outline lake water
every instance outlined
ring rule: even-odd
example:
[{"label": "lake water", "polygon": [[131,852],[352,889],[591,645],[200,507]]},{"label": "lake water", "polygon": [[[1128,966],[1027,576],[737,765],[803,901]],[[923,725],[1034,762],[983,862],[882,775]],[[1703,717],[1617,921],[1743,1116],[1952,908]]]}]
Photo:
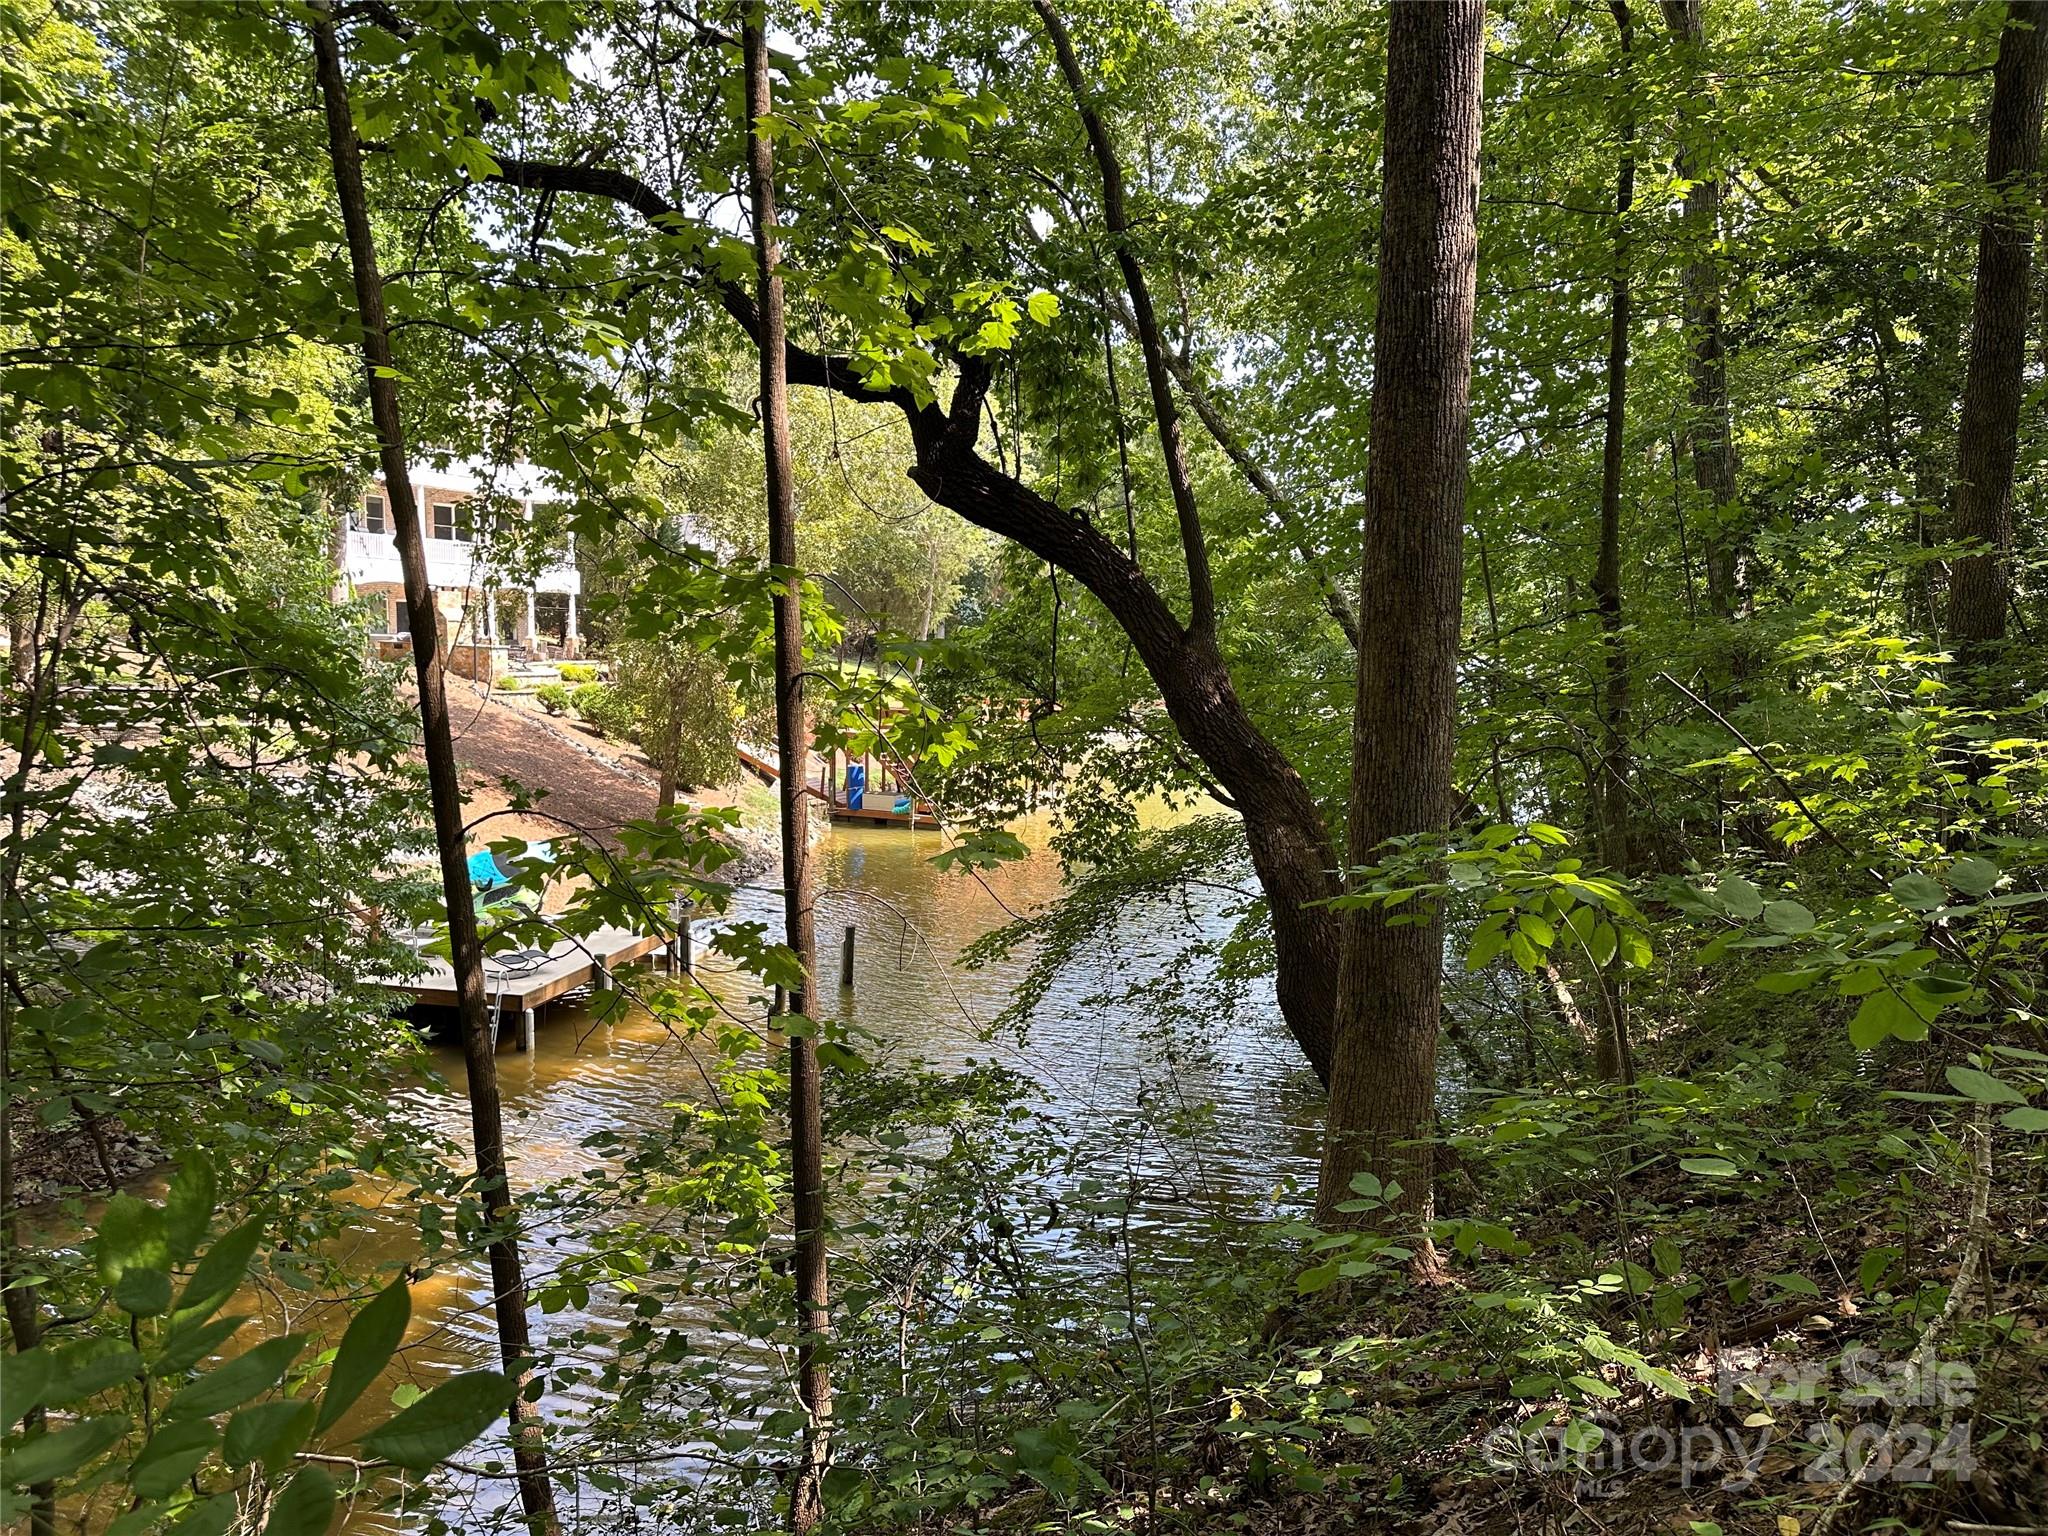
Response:
[{"label": "lake water", "polygon": [[[1055,899],[1063,870],[1038,833],[1032,856],[979,875],[936,871],[928,860],[944,846],[935,834],[837,826],[818,844],[821,969],[828,979],[820,1009],[868,1029],[888,1049],[945,1069],[995,1059],[1031,1082],[1030,1101],[1060,1134],[1114,1148],[1115,1177],[1135,1179],[1149,1223],[1167,1223],[1198,1206],[1262,1210],[1283,1177],[1312,1179],[1319,1105],[1314,1083],[1278,1021],[1269,993],[1254,992],[1235,1022],[1216,1022],[1198,1061],[1160,1051],[1154,1009],[1110,1000],[1133,980],[1167,973],[1188,937],[1227,933],[1227,894],[1136,901],[1056,978],[1024,1035],[984,1039],[984,1027],[1009,1003],[1023,959],[971,971],[955,963],[961,950],[990,930]],[[635,1008],[603,1024],[573,1002],[545,1009],[533,1053],[501,1048],[498,1059],[515,1187],[532,1188],[579,1176],[594,1160],[585,1142],[597,1132],[668,1126],[671,1103],[703,1096],[703,1078],[683,1045]],[[481,1259],[445,1265],[414,1288],[415,1323],[390,1379],[428,1387],[453,1372],[497,1363],[487,1273]],[[378,1211],[368,1190],[356,1256],[366,1262],[411,1256],[418,1248],[409,1213]],[[421,1109],[458,1143],[466,1134],[461,1053],[436,1046],[437,1063],[453,1092],[421,1094]],[[1217,1106],[1198,1159],[1183,1140],[1149,1133],[1148,1120],[1204,1101]],[[593,1290],[588,1314],[534,1315],[537,1342],[589,1323],[622,1324],[629,1314],[616,1296]],[[738,1011],[760,988],[708,950],[699,925],[699,978]],[[779,925],[779,894],[765,884],[742,892],[733,915]],[[559,1261],[572,1237],[540,1231],[526,1245],[529,1276]],[[839,942],[848,923],[856,928],[855,986],[837,989]],[[346,1529],[366,1533],[405,1529],[393,1516],[362,1510]],[[572,1416],[582,1404],[565,1394],[545,1406]],[[493,1493],[478,1487],[465,1496],[489,1505]],[[300,1317],[267,1319],[274,1325],[309,1326]],[[388,1394],[374,1388],[364,1403],[382,1406]]]}]

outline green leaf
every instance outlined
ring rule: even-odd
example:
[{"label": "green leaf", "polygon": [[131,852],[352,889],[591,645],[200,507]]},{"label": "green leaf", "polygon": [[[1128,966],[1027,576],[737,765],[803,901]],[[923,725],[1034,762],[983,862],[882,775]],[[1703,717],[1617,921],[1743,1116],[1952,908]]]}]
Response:
[{"label": "green leaf", "polygon": [[1925,912],[1940,907],[1946,900],[1946,892],[1940,884],[1924,873],[1912,872],[1891,882],[1890,890],[1895,899],[1910,910]]},{"label": "green leaf", "polygon": [[1573,1419],[1568,1422],[1563,1433],[1563,1443],[1568,1450],[1580,1454],[1591,1453],[1605,1440],[1605,1431],[1598,1425],[1586,1420]]},{"label": "green leaf", "polygon": [[229,1421],[224,1440],[223,1456],[230,1467],[239,1467],[258,1460],[273,1474],[284,1466],[313,1432],[315,1403],[312,1399],[286,1399],[251,1405],[238,1411]]},{"label": "green leaf", "polygon": [[193,1321],[209,1316],[230,1298],[243,1282],[262,1237],[262,1221],[258,1218],[251,1218],[222,1236],[204,1255],[178,1300],[176,1315],[180,1322]]},{"label": "green leaf", "polygon": [[820,1040],[815,1048],[820,1065],[852,1075],[857,1075],[869,1070],[869,1063],[857,1053],[841,1044],[826,1040]]},{"label": "green leaf", "polygon": [[1769,1277],[1770,1282],[1780,1292],[1819,1298],[1822,1294],[1817,1284],[1806,1276],[1790,1273],[1781,1273]]},{"label": "green leaf", "polygon": [[384,1370],[404,1336],[410,1317],[410,1292],[403,1277],[389,1284],[352,1320],[339,1347],[321,1403],[316,1429],[322,1431],[334,1424]]},{"label": "green leaf", "polygon": [[217,1199],[217,1176],[212,1164],[202,1153],[191,1153],[171,1181],[164,1208],[164,1230],[170,1256],[173,1263],[183,1263],[191,1258],[205,1237]]},{"label": "green leaf", "polygon": [[1796,970],[1770,973],[1760,976],[1755,983],[1758,989],[1773,994],[1790,994],[1805,990],[1824,972],[1818,968]]},{"label": "green leaf", "polygon": [[1752,883],[1740,875],[1729,874],[1720,878],[1715,889],[1715,895],[1722,906],[1731,916],[1744,920],[1756,918],[1762,913],[1764,905],[1760,893]]},{"label": "green leaf", "polygon": [[274,1387],[307,1342],[308,1335],[296,1334],[268,1340],[199,1377],[174,1395],[165,1409],[166,1416],[194,1415],[205,1416],[233,1408]]},{"label": "green leaf", "polygon": [[1894,1037],[1911,1041],[1925,1038],[1927,1029],[1926,1020],[1889,988],[1881,987],[1866,996],[1849,1025],[1851,1043],[1859,1050],[1870,1050],[1885,1039]]},{"label": "green leaf", "polygon": [[1945,1069],[1946,1079],[1956,1091],[1981,1104],[2026,1104],[2025,1096],[2011,1085],[1996,1077],[1979,1069],[1966,1066],[1951,1066]]},{"label": "green leaf", "polygon": [[365,1453],[414,1471],[426,1471],[476,1438],[502,1415],[514,1394],[512,1384],[498,1372],[478,1371],[452,1377],[394,1418],[359,1439]]},{"label": "green leaf", "polygon": [[49,1349],[35,1348],[15,1354],[5,1362],[6,1379],[4,1394],[0,1394],[0,1411],[6,1415],[0,1422],[0,1436],[44,1402],[56,1365],[55,1357]]},{"label": "green leaf", "polygon": [[137,1378],[144,1367],[141,1355],[124,1340],[101,1338],[71,1344],[55,1352],[49,1384],[44,1394],[44,1401],[53,1406],[62,1406],[94,1396],[112,1386]]},{"label": "green leaf", "polygon": [[1981,858],[1967,856],[1954,861],[1945,873],[1950,886],[1971,896],[1984,896],[1995,886],[2003,874],[1997,865]]},{"label": "green leaf", "polygon": [[113,1296],[116,1303],[124,1311],[138,1317],[158,1316],[170,1306],[172,1292],[171,1279],[168,1271],[138,1268],[126,1271],[114,1283]]},{"label": "green leaf", "polygon": [[1774,932],[1789,935],[1800,935],[1810,932],[1815,926],[1814,914],[1807,907],[1795,900],[1777,900],[1763,907],[1762,915],[1765,925]]},{"label": "green leaf", "polygon": [[124,1192],[111,1196],[101,1216],[94,1245],[96,1268],[121,1307],[135,1315],[155,1315],[170,1303],[169,1267],[171,1262],[162,1209]]},{"label": "green leaf", "polygon": [[1866,1252],[1859,1265],[1858,1276],[1858,1289],[1866,1295],[1874,1295],[1890,1267],[1902,1254],[1903,1250],[1897,1247],[1877,1247]]},{"label": "green leaf", "polygon": [[234,1523],[240,1512],[236,1496],[231,1493],[222,1493],[196,1504],[188,1515],[170,1530],[169,1536],[223,1536]]},{"label": "green leaf", "polygon": [[1026,305],[1030,319],[1041,325],[1049,325],[1060,313],[1060,301],[1057,295],[1042,289],[1032,292],[1027,298]]},{"label": "green leaf", "polygon": [[222,1344],[250,1320],[250,1314],[233,1314],[208,1322],[181,1326],[173,1329],[162,1352],[152,1364],[152,1373],[161,1376],[179,1376],[216,1352]]},{"label": "green leaf", "polygon": [[1681,1158],[1680,1167],[1684,1170],[1699,1176],[1719,1178],[1732,1177],[1739,1173],[1737,1165],[1726,1158],[1711,1156]]},{"label": "green leaf", "polygon": [[2026,1106],[2009,1110],[1999,1118],[2001,1125],[2013,1130],[2030,1133],[2048,1131],[2048,1109]]},{"label": "green leaf", "polygon": [[218,1442],[218,1433],[209,1420],[200,1419],[167,1425],[157,1432],[139,1452],[130,1469],[130,1481],[140,1499],[151,1500],[165,1498],[187,1480]]},{"label": "green leaf", "polygon": [[331,1478],[318,1466],[306,1466],[299,1471],[272,1503],[268,1518],[263,1528],[263,1536],[323,1536],[332,1521],[336,1504],[336,1491]]},{"label": "green leaf", "polygon": [[119,1441],[131,1422],[125,1415],[92,1418],[55,1432],[31,1438],[0,1459],[0,1487],[26,1487],[68,1475]]}]

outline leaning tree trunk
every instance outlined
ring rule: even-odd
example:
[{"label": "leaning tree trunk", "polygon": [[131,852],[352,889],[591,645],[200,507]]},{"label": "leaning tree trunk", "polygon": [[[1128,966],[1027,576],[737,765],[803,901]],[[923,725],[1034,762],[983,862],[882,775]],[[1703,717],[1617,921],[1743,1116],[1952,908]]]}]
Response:
[{"label": "leaning tree trunk", "polygon": [[383,290],[362,176],[361,159],[330,5],[314,0],[313,40],[339,206],[347,238],[360,319],[362,361],[391,509],[407,598],[432,812],[447,912],[479,1190],[493,1235],[488,1251],[501,1360],[518,1387],[508,1409],[518,1490],[529,1529],[551,1534],[558,1530],[537,1410],[525,1394],[532,1366],[524,1280],[510,1187],[495,1059],[495,1028],[487,1007],[481,949],[468,869],[463,809],[440,656],[440,627],[415,500],[412,493]]},{"label": "leaning tree trunk", "polygon": [[2028,322],[2028,299],[2045,83],[2048,79],[2048,2],[2015,0],[2008,7],[1996,61],[1987,148],[1986,178],[1993,201],[1981,224],[1970,348],[1958,433],[1953,536],[1983,547],[1956,560],[1951,577],[1948,610],[1949,642],[1964,675],[1973,675],[1995,658],[2006,636],[2014,529],[2012,494]]},{"label": "leaning tree trunk", "polygon": [[[1738,504],[1738,462],[1732,431],[1723,321],[1721,274],[1716,252],[1721,223],[1721,185],[1704,144],[1702,120],[1709,89],[1705,74],[1705,33],[1702,0],[1661,0],[1670,36],[1684,49],[1694,75],[1682,114],[1681,143],[1675,166],[1678,176],[1691,184],[1685,195],[1682,219],[1687,254],[1682,275],[1685,327],[1690,349],[1691,415],[1688,430],[1695,484],[1707,504],[1710,521],[1706,550],[1709,605],[1716,617],[1730,621],[1740,616],[1748,596],[1748,528]],[[1742,672],[1738,648],[1731,671]]]},{"label": "leaning tree trunk", "polygon": [[[814,899],[804,767],[811,751],[802,650],[803,639],[785,360],[785,329],[774,189],[772,138],[759,126],[772,110],[763,7],[758,0],[749,8],[743,30],[749,178],[758,278],[760,386],[771,563],[789,576],[773,609],[777,739],[782,768],[779,793],[786,943],[798,959],[802,980],[787,995],[788,1012],[806,1019],[811,1011],[817,974]],[[830,1330],[824,1196],[820,1067],[813,1030],[803,1027],[790,1034],[789,1054],[798,1392],[806,1417],[802,1450],[791,1486],[791,1529],[800,1536],[816,1527],[823,1515],[823,1481],[830,1454],[831,1395],[824,1355]]]},{"label": "leaning tree trunk", "polygon": [[[1446,829],[1455,801],[1453,762],[1474,297],[1485,10],[1483,0],[1448,0],[1391,8],[1371,437],[1358,620],[1360,630],[1348,853],[1352,867],[1373,863],[1387,838]],[[1443,956],[1442,917],[1395,924],[1380,910],[1345,913],[1327,1139],[1319,1189],[1319,1219],[1341,1225],[1352,1218],[1336,1209],[1362,1171],[1400,1186],[1393,1213],[1403,1223],[1425,1223],[1431,1210],[1432,1131]]]},{"label": "leaning tree trunk", "polygon": [[[1604,664],[1600,714],[1601,736],[1594,802],[1601,862],[1614,871],[1627,872],[1632,862],[1629,804],[1631,770],[1629,730],[1631,675],[1625,634],[1621,566],[1621,527],[1632,289],[1630,237],[1627,221],[1633,202],[1636,127],[1629,69],[1633,40],[1633,21],[1626,0],[1611,0],[1610,7],[1617,23],[1624,101],[1616,182],[1613,264],[1610,276],[1609,319],[1598,555],[1592,585],[1600,623]],[[1633,1075],[1626,1011],[1616,978],[1598,974],[1602,1026],[1596,1052],[1602,1077],[1629,1080]]]},{"label": "leaning tree trunk", "polygon": [[[1093,594],[1125,633],[1155,684],[1176,730],[1242,818],[1247,847],[1271,916],[1277,998],[1284,1021],[1320,1079],[1330,1080],[1336,1012],[1339,922],[1326,903],[1340,893],[1325,816],[1299,769],[1269,740],[1239,697],[1217,639],[1183,626],[1134,558],[1094,527],[1082,510],[1061,507],[1004,468],[989,463],[976,449],[981,408],[994,374],[985,358],[955,357],[960,376],[950,406],[919,400],[905,387],[871,390],[851,361],[790,344],[785,336],[784,357],[791,385],[824,388],[864,402],[883,400],[902,410],[917,454],[909,476],[931,500],[1073,576]],[[686,215],[639,178],[611,167],[523,160],[508,153],[498,156],[497,181],[544,192],[589,194],[618,202],[658,228]],[[752,295],[708,269],[695,277],[759,345],[762,321]]]}]

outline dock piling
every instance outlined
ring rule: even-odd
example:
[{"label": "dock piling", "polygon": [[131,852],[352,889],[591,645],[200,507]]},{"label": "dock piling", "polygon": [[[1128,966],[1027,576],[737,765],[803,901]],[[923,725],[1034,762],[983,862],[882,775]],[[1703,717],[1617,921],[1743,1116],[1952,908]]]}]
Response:
[{"label": "dock piling", "polygon": [[537,1010],[532,1008],[522,1009],[517,1049],[523,1053],[530,1053],[534,1050],[537,1021]]},{"label": "dock piling", "polygon": [[840,983],[842,987],[849,989],[853,986],[856,933],[855,925],[849,924],[845,926],[841,957],[841,970]]}]

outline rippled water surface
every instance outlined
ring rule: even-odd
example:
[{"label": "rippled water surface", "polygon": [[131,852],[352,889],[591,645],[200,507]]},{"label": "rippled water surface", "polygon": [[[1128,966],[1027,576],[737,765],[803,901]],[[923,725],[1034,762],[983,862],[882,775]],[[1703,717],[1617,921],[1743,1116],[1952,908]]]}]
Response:
[{"label": "rippled water surface", "polygon": [[[1237,1023],[1218,1025],[1209,1060],[1166,1066],[1149,1008],[1105,1005],[1099,998],[1170,966],[1187,937],[1225,932],[1224,898],[1136,902],[1057,978],[1024,1037],[982,1038],[982,1028],[1009,1003],[1023,961],[969,970],[954,962],[981,935],[1056,898],[1062,877],[1058,859],[1041,847],[1028,858],[979,876],[936,871],[928,861],[942,846],[935,834],[839,826],[818,845],[820,965],[828,980],[822,1007],[873,1032],[884,1048],[948,1068],[995,1059],[1034,1083],[1034,1104],[1064,1136],[1117,1148],[1116,1177],[1134,1168],[1154,1222],[1194,1203],[1257,1205],[1283,1174],[1310,1174],[1316,1100],[1312,1085],[1266,996],[1256,996]],[[703,1094],[702,1077],[679,1043],[637,1009],[602,1024],[573,1002],[544,1009],[533,1053],[501,1048],[498,1061],[515,1186],[529,1188],[583,1174],[594,1160],[584,1143],[596,1133],[668,1125],[667,1104]],[[414,1289],[415,1324],[394,1376],[426,1385],[453,1371],[496,1364],[487,1275],[481,1260],[445,1267]],[[1141,1098],[1157,1107],[1213,1101],[1217,1116],[1197,1162],[1183,1147],[1132,1132]],[[459,1142],[468,1134],[460,1051],[437,1046],[438,1065],[454,1092],[422,1094],[422,1108]],[[411,1224],[367,1206],[356,1238],[364,1260],[405,1256],[417,1249]],[[707,951],[699,925],[700,977],[735,1010],[753,1007],[758,986]],[[615,1298],[593,1291],[588,1317],[571,1312],[533,1318],[542,1340],[586,1321],[624,1322]],[[777,922],[780,897],[766,886],[743,892],[733,916]],[[856,928],[855,983],[850,993],[837,990],[839,943],[848,924]],[[555,1262],[564,1249],[543,1230],[527,1247],[530,1273]],[[399,1529],[388,1517],[363,1513],[347,1529],[361,1533]],[[579,1405],[570,1397],[549,1406],[572,1414]]]}]

